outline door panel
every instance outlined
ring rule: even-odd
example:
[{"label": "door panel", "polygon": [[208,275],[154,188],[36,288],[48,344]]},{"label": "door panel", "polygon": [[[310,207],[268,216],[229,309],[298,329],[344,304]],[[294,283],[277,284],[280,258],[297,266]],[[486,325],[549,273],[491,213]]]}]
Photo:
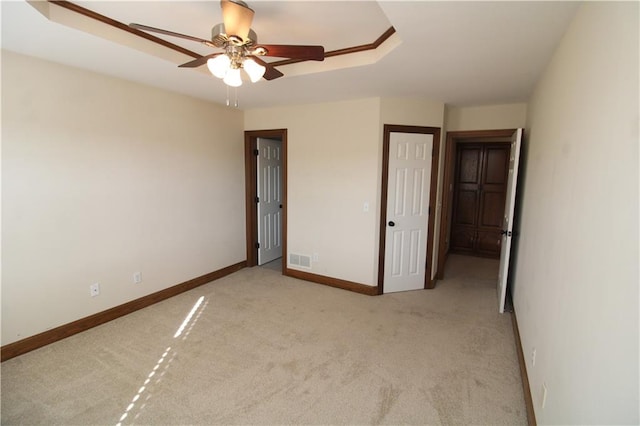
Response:
[{"label": "door panel", "polygon": [[390,273],[392,277],[400,277],[402,273],[402,251],[404,244],[404,237],[405,233],[402,231],[393,231],[392,233],[391,266]]},{"label": "door panel", "polygon": [[509,151],[503,147],[494,148],[489,146],[486,150],[485,175],[484,184],[496,184],[503,185],[506,181],[506,170],[505,165],[507,164],[509,156]]},{"label": "door panel", "polygon": [[476,225],[477,199],[477,190],[461,190],[458,192],[457,203],[457,208],[455,213],[454,222],[458,225]]},{"label": "door panel", "polygon": [[450,243],[452,247],[456,247],[456,252],[465,253],[469,253],[473,251],[474,247],[475,238],[476,232],[475,227],[457,227],[453,228],[451,232]]},{"label": "door panel", "polygon": [[425,169],[413,169],[413,176],[412,207],[411,212],[413,216],[419,216],[424,214],[424,201],[425,195],[428,195],[428,189],[424,188],[425,180]]},{"label": "door panel", "polygon": [[397,216],[404,216],[405,212],[406,202],[406,189],[407,181],[406,177],[407,171],[406,169],[396,169],[396,177],[394,210],[393,213]]},{"label": "door panel", "polygon": [[431,185],[431,168],[433,145],[433,135],[429,134],[390,132],[388,176],[387,217],[384,277],[384,293],[425,288],[427,233],[429,214],[429,196]]},{"label": "door panel", "polygon": [[257,164],[258,170],[257,174],[258,208],[258,265],[262,265],[282,256],[282,217],[281,213],[282,195],[281,187],[282,181],[282,169],[280,141],[262,138],[258,138],[257,142],[258,156]]},{"label": "door panel", "polygon": [[459,164],[459,183],[466,183],[477,184],[480,178],[479,171],[481,149],[477,147],[469,147],[460,151]]},{"label": "door panel", "polygon": [[504,192],[493,192],[483,191],[482,196],[481,218],[479,223],[481,227],[490,227],[499,228],[502,224],[502,218],[504,211]]},{"label": "door panel", "polygon": [[500,253],[501,243],[501,238],[500,231],[496,230],[492,230],[486,231],[480,229],[476,231],[475,252],[482,255],[494,257]]}]

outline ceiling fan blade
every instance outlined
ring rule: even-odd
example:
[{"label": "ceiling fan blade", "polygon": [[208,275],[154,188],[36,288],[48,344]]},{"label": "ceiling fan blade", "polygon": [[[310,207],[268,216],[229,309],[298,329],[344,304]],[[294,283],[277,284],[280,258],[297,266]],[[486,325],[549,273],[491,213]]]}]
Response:
[{"label": "ceiling fan blade", "polygon": [[239,0],[234,1],[230,0],[221,0],[221,4],[223,19],[226,35],[230,37],[235,36],[241,39],[241,44],[249,40],[249,34],[253,18],[255,12],[251,9],[243,2]]},{"label": "ceiling fan blade", "polygon": [[255,54],[261,54],[261,50],[266,50],[265,56],[269,56],[305,60],[324,61],[324,46],[290,45],[261,44],[254,49]]},{"label": "ceiling fan blade", "polygon": [[204,65],[210,59],[220,55],[224,53],[216,53],[214,54],[206,55],[189,62],[179,65],[179,67],[190,68],[195,68]]},{"label": "ceiling fan blade", "polygon": [[259,64],[265,67],[266,69],[265,73],[262,77],[266,80],[272,80],[283,76],[284,74],[268,63],[259,58],[259,57],[251,55],[250,57],[256,61]]},{"label": "ceiling fan blade", "polygon": [[132,28],[144,31],[158,33],[180,38],[198,42],[212,47],[216,47],[211,41],[192,36],[182,34],[162,29],[157,28],[135,23],[131,23],[128,25]]}]

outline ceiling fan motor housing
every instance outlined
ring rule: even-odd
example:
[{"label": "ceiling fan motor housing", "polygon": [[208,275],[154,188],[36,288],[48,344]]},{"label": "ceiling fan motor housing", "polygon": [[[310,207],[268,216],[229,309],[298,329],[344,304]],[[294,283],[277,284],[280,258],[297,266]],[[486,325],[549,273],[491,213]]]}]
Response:
[{"label": "ceiling fan motor housing", "polygon": [[223,48],[230,43],[237,45],[244,45],[248,47],[256,44],[258,40],[257,39],[257,35],[254,30],[250,29],[249,34],[248,40],[243,40],[238,38],[234,40],[233,36],[228,36],[226,33],[224,23],[220,23],[212,27],[211,34],[211,41],[216,47]]}]

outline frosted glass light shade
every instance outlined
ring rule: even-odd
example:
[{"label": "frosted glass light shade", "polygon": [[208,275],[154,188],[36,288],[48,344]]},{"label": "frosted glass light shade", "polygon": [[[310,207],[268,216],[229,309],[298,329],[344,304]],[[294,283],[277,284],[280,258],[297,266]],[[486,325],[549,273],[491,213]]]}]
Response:
[{"label": "frosted glass light shade", "polygon": [[252,82],[254,83],[260,80],[263,76],[266,70],[266,68],[253,60],[253,59],[249,58],[244,60],[243,67]]},{"label": "frosted glass light shade", "polygon": [[227,73],[230,69],[230,65],[231,61],[229,57],[225,54],[221,54],[213,58],[208,59],[207,66],[210,71],[215,77],[220,78],[224,78]]},{"label": "frosted glass light shade", "polygon": [[230,68],[227,72],[223,80],[225,84],[226,84],[233,87],[238,87],[242,85],[242,81],[241,77],[240,70],[239,68],[233,69],[235,68]]}]

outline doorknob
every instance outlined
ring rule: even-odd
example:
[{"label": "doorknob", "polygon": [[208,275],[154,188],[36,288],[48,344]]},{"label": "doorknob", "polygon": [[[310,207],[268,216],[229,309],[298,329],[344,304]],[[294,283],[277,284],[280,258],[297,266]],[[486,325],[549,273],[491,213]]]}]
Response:
[{"label": "doorknob", "polygon": [[391,221],[390,222],[389,220],[388,225],[391,227],[395,226],[395,222]]}]

